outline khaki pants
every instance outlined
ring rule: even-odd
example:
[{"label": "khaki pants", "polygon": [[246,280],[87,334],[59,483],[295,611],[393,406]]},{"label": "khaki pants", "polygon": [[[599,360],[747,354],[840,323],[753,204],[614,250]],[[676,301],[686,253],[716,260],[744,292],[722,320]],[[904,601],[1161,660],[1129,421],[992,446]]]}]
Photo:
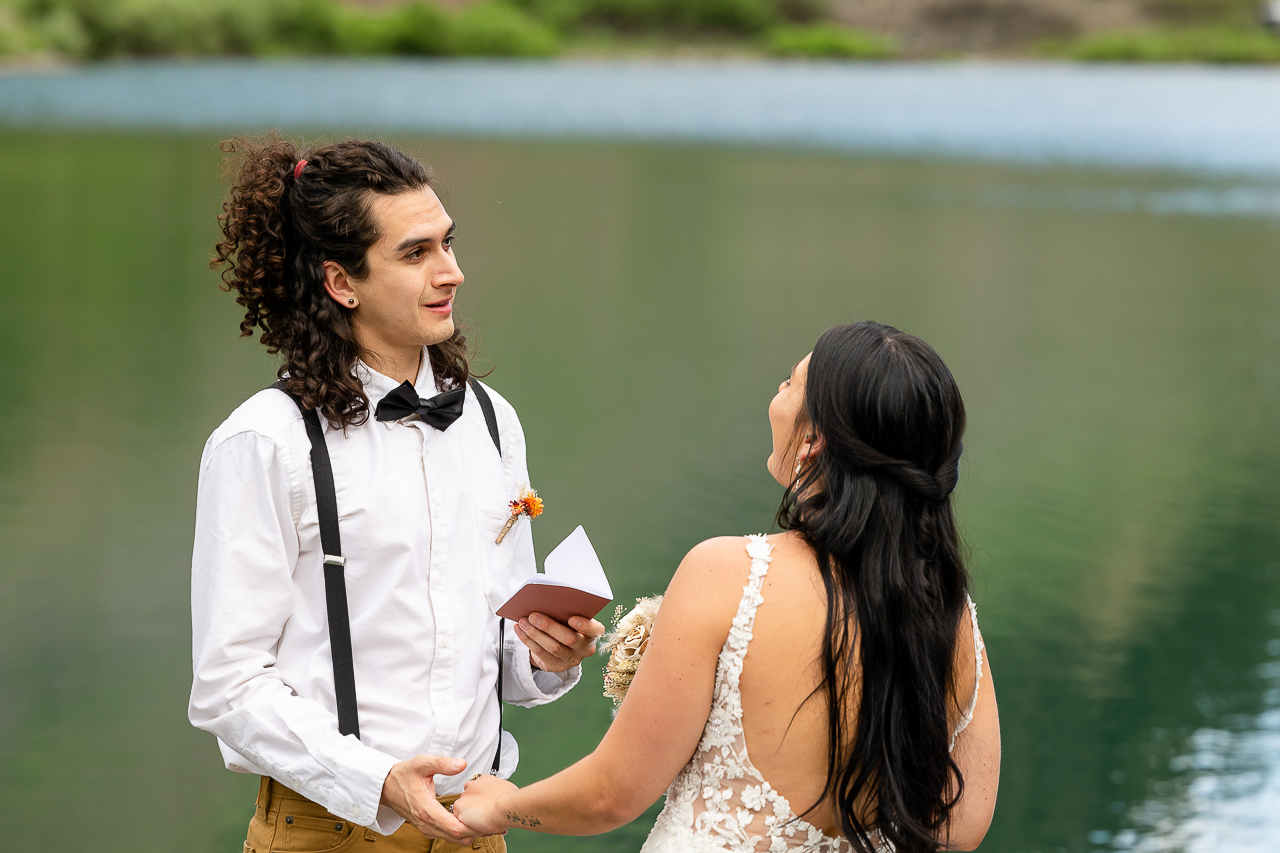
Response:
[{"label": "khaki pants", "polygon": [[[386,836],[333,815],[322,807],[268,777],[263,777],[243,853],[396,853],[463,853],[474,849],[491,853],[505,853],[506,845],[503,836],[483,838],[466,847],[441,839],[429,839],[407,822],[392,835]],[[449,806],[457,799],[457,795],[439,798],[442,805]]]}]

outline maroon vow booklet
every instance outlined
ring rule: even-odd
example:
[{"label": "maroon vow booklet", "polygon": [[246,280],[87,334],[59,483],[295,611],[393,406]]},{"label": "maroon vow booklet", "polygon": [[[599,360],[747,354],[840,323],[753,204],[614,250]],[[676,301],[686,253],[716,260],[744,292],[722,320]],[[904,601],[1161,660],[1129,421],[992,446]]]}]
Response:
[{"label": "maroon vow booklet", "polygon": [[531,576],[510,599],[497,610],[497,615],[515,621],[537,611],[565,624],[572,615],[593,618],[614,598],[610,585],[597,556],[583,529],[580,525],[543,560],[545,573]]}]

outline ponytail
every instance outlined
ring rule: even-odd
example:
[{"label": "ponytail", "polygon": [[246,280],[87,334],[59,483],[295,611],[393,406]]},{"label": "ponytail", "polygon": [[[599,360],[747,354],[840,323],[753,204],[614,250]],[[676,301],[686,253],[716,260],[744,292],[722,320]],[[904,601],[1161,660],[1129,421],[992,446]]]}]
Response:
[{"label": "ponytail", "polygon": [[798,532],[814,551],[828,600],[821,663],[829,729],[827,779],[818,804],[829,799],[839,813],[842,832],[861,853],[876,851],[875,832],[901,853],[936,851],[963,789],[963,777],[949,753],[957,631],[966,604],[968,583],[949,497],[955,485],[965,422],[963,404],[951,374],[927,343],[890,327],[867,322],[832,328],[818,340],[810,360],[803,417],[825,444],[812,463],[788,489],[777,516],[780,527]]}]

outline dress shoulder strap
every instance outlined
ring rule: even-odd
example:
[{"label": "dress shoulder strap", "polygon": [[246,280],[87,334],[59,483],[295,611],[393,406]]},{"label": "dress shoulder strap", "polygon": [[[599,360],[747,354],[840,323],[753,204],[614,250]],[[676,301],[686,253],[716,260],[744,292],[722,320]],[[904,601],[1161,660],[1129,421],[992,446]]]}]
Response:
[{"label": "dress shoulder strap", "polygon": [[971,620],[976,664],[976,676],[972,695],[966,708],[951,738],[949,751],[954,749],[955,742],[960,733],[965,730],[972,720],[978,697],[980,684],[983,673],[983,653],[985,646],[979,628],[976,613],[976,606],[971,597],[966,596],[967,600],[967,610]]},{"label": "dress shoulder strap", "polygon": [[741,674],[741,664],[752,636],[752,630],[757,609],[763,601],[762,586],[771,559],[772,545],[762,533],[746,536],[745,548],[751,559],[749,575],[744,587],[737,611],[731,625],[724,651],[737,664],[733,669],[734,673]]}]

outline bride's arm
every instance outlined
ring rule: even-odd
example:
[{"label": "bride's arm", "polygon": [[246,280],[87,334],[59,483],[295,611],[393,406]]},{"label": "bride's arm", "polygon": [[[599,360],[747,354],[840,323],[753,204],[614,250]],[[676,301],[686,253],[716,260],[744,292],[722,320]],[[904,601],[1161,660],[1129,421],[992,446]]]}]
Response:
[{"label": "bride's arm", "polygon": [[952,813],[944,850],[973,851],[981,844],[993,818],[999,780],[1001,753],[1000,727],[993,675],[984,649],[982,653],[984,675],[980,683],[972,721],[957,738],[953,756],[963,775],[964,785],[961,798]]},{"label": "bride's arm", "polygon": [[644,656],[618,713],[599,746],[591,754],[552,777],[519,790],[490,776],[469,783],[466,794],[453,806],[458,818],[481,834],[501,833],[511,826],[564,835],[588,835],[608,831],[634,820],[659,798],[694,753],[710,711],[717,661],[741,596],[749,563],[741,538],[721,538],[699,544],[683,560],[665,594]]}]

